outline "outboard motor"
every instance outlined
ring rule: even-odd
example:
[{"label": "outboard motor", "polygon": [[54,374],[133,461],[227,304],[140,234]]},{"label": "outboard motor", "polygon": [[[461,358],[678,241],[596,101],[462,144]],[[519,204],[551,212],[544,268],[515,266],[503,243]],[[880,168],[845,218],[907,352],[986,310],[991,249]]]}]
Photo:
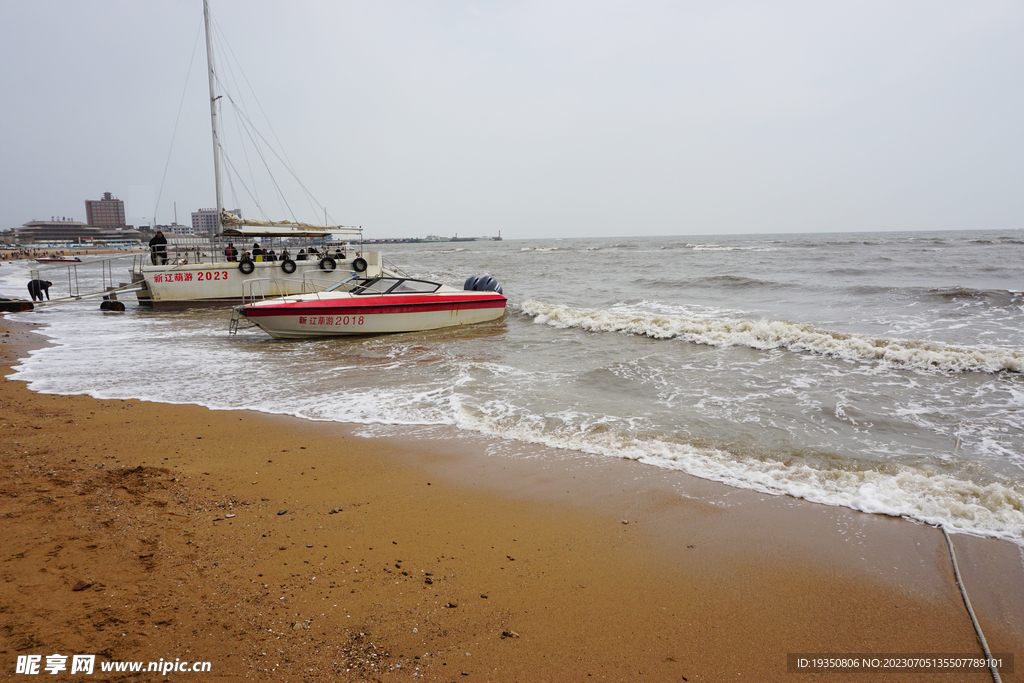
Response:
[{"label": "outboard motor", "polygon": [[464,290],[479,291],[493,291],[500,294],[503,294],[502,288],[495,278],[486,275],[484,276],[474,276],[467,279],[464,285]]}]

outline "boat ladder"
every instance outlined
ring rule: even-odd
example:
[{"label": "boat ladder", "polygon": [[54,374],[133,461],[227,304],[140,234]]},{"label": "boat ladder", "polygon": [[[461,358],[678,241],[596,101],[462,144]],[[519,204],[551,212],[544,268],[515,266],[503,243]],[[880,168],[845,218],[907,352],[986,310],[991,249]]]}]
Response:
[{"label": "boat ladder", "polygon": [[[244,316],[242,306],[236,306],[232,308],[232,315],[229,324],[229,335],[234,336],[237,332],[241,320]],[[247,323],[246,328],[257,326],[246,318]]]}]

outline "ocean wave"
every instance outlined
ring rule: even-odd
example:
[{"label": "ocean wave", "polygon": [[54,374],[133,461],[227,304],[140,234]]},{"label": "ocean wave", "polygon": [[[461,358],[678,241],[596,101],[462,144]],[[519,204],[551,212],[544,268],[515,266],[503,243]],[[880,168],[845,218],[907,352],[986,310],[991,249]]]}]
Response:
[{"label": "ocean wave", "polygon": [[1011,307],[1015,309],[1024,304],[1024,294],[1016,291],[997,289],[981,289],[959,286],[936,288],[925,288],[919,287],[901,288],[877,285],[855,285],[846,290],[858,296],[888,295],[896,298],[919,301],[946,303],[973,302],[996,308]]},{"label": "ocean wave", "polygon": [[965,287],[948,287],[946,288],[936,288],[927,290],[927,295],[933,298],[941,300],[972,300],[998,306],[1002,306],[1022,303],[1021,293],[1007,290],[982,290]]},{"label": "ocean wave", "polygon": [[492,436],[593,454],[632,460],[743,488],[774,495],[788,495],[819,503],[845,507],[869,513],[911,518],[928,523],[947,525],[951,530],[1001,538],[1024,546],[1024,491],[1000,482],[980,484],[921,467],[900,466],[872,469],[817,468],[806,464],[740,457],[720,449],[658,439],[630,437],[596,424],[589,428],[569,428],[550,431],[544,418],[512,415],[507,406],[493,405],[474,410],[456,406],[456,424],[461,428]]},{"label": "ocean wave", "polygon": [[691,279],[675,279],[668,273],[657,271],[658,277],[640,277],[633,280],[634,284],[650,291],[696,287],[706,289],[749,289],[761,291],[768,289],[778,289],[790,287],[782,283],[760,280],[743,276],[727,275],[721,275],[702,277]]},{"label": "ocean wave", "polygon": [[615,243],[606,245],[585,247],[584,251],[599,251],[607,249],[635,249],[637,245],[626,243]]},{"label": "ocean wave", "polygon": [[707,244],[687,243],[685,247],[697,251],[761,251],[770,250],[770,247],[758,245],[733,245]]},{"label": "ocean wave", "polygon": [[616,332],[648,336],[657,339],[679,338],[694,343],[719,347],[742,346],[760,350],[783,349],[864,362],[878,362],[902,368],[956,372],[1024,372],[1024,351],[995,347],[975,347],[834,332],[809,325],[770,320],[710,319],[636,311],[582,309],[530,300],[521,304],[521,310],[541,323],[561,328],[577,328],[595,332]]},{"label": "ocean wave", "polygon": [[743,276],[729,275],[716,275],[696,279],[693,283],[695,286],[718,288],[745,289],[757,289],[757,290],[781,288],[787,286],[780,283],[760,280]]}]

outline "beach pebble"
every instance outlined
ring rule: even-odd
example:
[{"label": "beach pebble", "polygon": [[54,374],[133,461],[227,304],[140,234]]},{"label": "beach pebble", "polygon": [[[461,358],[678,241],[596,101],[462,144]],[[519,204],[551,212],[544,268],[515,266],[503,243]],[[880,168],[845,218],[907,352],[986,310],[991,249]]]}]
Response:
[{"label": "beach pebble", "polygon": [[287,510],[285,509],[278,511],[277,515],[279,516],[283,515],[287,513]]},{"label": "beach pebble", "polygon": [[447,608],[456,608],[458,607],[458,603],[453,601],[452,602],[448,602],[446,605]]},{"label": "beach pebble", "polygon": [[518,633],[513,631],[503,631],[501,635],[502,638],[516,638],[520,637]]},{"label": "beach pebble", "polygon": [[77,581],[72,588],[73,591],[81,591],[93,586],[96,582],[92,579],[82,579]]}]

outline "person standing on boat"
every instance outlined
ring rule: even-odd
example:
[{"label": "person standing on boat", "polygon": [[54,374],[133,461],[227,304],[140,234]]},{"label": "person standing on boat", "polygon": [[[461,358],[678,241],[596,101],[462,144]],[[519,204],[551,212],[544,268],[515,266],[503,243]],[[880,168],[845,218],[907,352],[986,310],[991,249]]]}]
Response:
[{"label": "person standing on boat", "polygon": [[263,261],[263,252],[258,243],[254,243],[251,251],[252,259],[255,261]]},{"label": "person standing on boat", "polygon": [[238,252],[231,242],[225,247],[224,253],[227,261],[232,262],[236,261]]},{"label": "person standing on boat", "polygon": [[161,231],[158,231],[148,243],[151,250],[151,258],[153,265],[163,265],[167,265],[167,240]]}]

